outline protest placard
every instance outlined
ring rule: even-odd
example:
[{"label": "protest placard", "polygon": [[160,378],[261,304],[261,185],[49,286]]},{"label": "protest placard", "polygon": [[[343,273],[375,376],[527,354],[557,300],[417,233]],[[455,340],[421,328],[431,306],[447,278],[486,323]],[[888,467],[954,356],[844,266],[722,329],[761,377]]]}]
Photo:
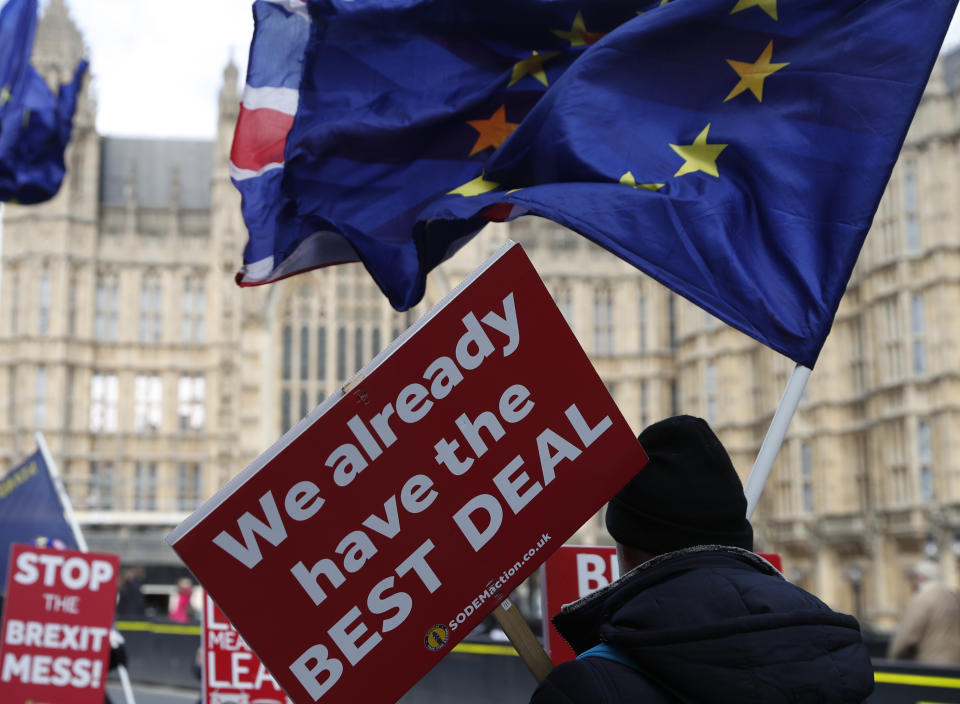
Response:
[{"label": "protest placard", "polygon": [[0,644],[0,701],[40,704],[103,704],[110,651],[109,633],[113,619],[116,595],[118,558],[113,555],[35,547],[15,543],[11,549],[3,618],[3,638]]},{"label": "protest placard", "polygon": [[621,576],[615,546],[592,546],[562,545],[541,565],[541,601],[544,625],[543,629],[544,647],[555,665],[574,659],[576,655],[573,650],[556,630],[551,621],[552,616],[559,612],[564,605],[575,601],[617,580]]},{"label": "protest placard", "polygon": [[293,701],[394,702],[446,654],[645,463],[645,455],[521,247],[510,243],[361,371],[354,385],[324,402],[168,536],[168,540]]},{"label": "protest placard", "polygon": [[203,704],[237,704],[241,702],[255,702],[259,704],[289,704],[289,700],[263,664],[209,596],[205,594],[202,627],[203,648],[202,673]]}]

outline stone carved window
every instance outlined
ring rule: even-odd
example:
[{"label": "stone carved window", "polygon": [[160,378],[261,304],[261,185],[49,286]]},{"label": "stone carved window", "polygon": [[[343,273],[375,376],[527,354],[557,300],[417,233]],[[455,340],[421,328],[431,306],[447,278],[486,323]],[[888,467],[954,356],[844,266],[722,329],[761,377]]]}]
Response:
[{"label": "stone carved window", "polygon": [[923,375],[927,373],[926,337],[925,303],[923,294],[914,294],[911,299],[911,321],[913,364],[913,374],[918,375]]},{"label": "stone carved window", "polygon": [[157,464],[153,462],[138,461],[135,466],[134,491],[134,510],[153,511],[157,509]]},{"label": "stone carved window", "polygon": [[155,274],[146,274],[141,281],[140,298],[139,341],[143,343],[153,343],[160,342],[162,331],[162,285],[160,277]]},{"label": "stone carved window", "polygon": [[38,334],[41,336],[48,334],[50,321],[51,293],[51,281],[49,268],[45,265],[42,270],[39,282],[37,303],[38,305]]},{"label": "stone carved window", "polygon": [[931,428],[928,420],[919,420],[917,427],[917,453],[919,468],[919,481],[920,499],[924,502],[934,501],[936,495],[933,458]]},{"label": "stone carved window", "polygon": [[179,427],[181,431],[196,430],[203,430],[205,423],[205,377],[201,375],[184,375],[178,379],[178,415]]},{"label": "stone carved window", "polygon": [[112,273],[102,273],[97,276],[95,299],[94,324],[94,335],[96,340],[105,342],[117,340],[117,334],[119,303],[119,284],[117,275]]},{"label": "stone carved window", "polygon": [[35,375],[34,419],[34,424],[37,429],[44,429],[46,422],[47,394],[47,369],[45,365],[37,365]]},{"label": "stone carved window", "polygon": [[199,275],[191,275],[185,279],[181,302],[182,342],[186,344],[203,344],[205,337],[205,310],[206,306],[205,285],[203,277]]},{"label": "stone carved window", "polygon": [[91,378],[89,418],[89,430],[94,433],[112,433],[118,430],[118,382],[117,375],[112,373],[95,373]]},{"label": "stone carved window", "polygon": [[614,330],[613,293],[609,287],[603,286],[594,291],[594,353],[599,356],[610,356],[614,354]]},{"label": "stone carved window", "polygon": [[134,382],[134,430],[141,433],[152,432],[157,432],[160,428],[162,420],[162,382],[159,375],[136,375]]},{"label": "stone carved window", "polygon": [[181,463],[177,465],[176,508],[181,511],[192,511],[198,507],[202,498],[201,482],[202,478],[199,463]]}]

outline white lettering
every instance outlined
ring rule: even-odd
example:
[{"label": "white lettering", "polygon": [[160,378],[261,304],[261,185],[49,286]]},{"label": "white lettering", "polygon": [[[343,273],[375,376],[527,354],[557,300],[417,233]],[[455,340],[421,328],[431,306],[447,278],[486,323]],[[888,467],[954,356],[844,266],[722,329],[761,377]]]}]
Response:
[{"label": "white lettering", "polygon": [[578,598],[581,598],[609,584],[605,574],[605,561],[602,556],[588,553],[578,553],[576,557],[576,564],[578,591]]},{"label": "white lettering", "polygon": [[327,631],[331,638],[345,656],[351,665],[355,665],[379,643],[383,640],[379,633],[373,632],[363,643],[359,643],[361,637],[369,630],[361,620],[349,633],[346,629],[359,620],[361,616],[360,608],[354,607]]},{"label": "white lettering", "polygon": [[532,486],[524,493],[520,493],[521,488],[531,481],[529,475],[525,472],[520,472],[519,476],[514,477],[523,464],[522,458],[518,455],[492,479],[514,514],[518,514],[530,501],[542,491],[542,487],[539,482],[533,481]]},{"label": "white lettering", "polygon": [[503,349],[503,357],[511,355],[517,349],[519,342],[519,327],[517,318],[513,293],[510,293],[507,297],[503,299],[504,309],[504,316],[502,318],[491,311],[482,318],[482,322],[502,333],[508,336],[508,343]]},{"label": "white lettering", "polygon": [[612,426],[612,422],[609,416],[606,416],[598,422],[596,426],[590,428],[583,416],[575,404],[569,407],[565,412],[565,414],[583,444],[585,448],[590,447],[594,441],[608,429]]},{"label": "white lettering", "polygon": [[[472,498],[460,509],[453,516],[454,520],[468,541],[475,552],[479,551],[497,532],[502,522],[503,512],[500,504],[494,496],[487,494],[482,494]],[[481,530],[473,520],[472,515],[480,510],[487,514],[487,526]]]},{"label": "white lettering", "polygon": [[[543,475],[543,482],[545,486],[551,483],[556,478],[555,468],[563,459],[572,460],[582,454],[579,449],[553,431],[547,428],[537,436],[537,444],[540,462]],[[551,455],[551,449],[556,449],[556,453]]]},{"label": "white lettering", "polygon": [[[322,644],[316,644],[308,649],[290,665],[290,670],[314,701],[320,699],[339,679],[343,672],[343,666],[341,661],[329,656],[329,650]],[[326,674],[321,682],[320,676]]]},{"label": "white lettering", "polygon": [[260,536],[276,547],[287,538],[286,530],[273,497],[272,492],[268,491],[260,499],[260,503],[268,523],[264,523],[249,512],[245,512],[238,520],[238,524],[244,544],[242,545],[232,536],[225,531],[221,531],[212,541],[247,567],[251,569],[262,560],[262,554],[256,536]]},{"label": "white lettering", "polygon": [[[285,510],[290,517],[297,521],[304,521],[312,517],[324,505],[324,499],[319,497],[319,488],[311,481],[300,481],[291,488],[287,493],[284,503]],[[315,498],[314,502],[310,503]]]}]

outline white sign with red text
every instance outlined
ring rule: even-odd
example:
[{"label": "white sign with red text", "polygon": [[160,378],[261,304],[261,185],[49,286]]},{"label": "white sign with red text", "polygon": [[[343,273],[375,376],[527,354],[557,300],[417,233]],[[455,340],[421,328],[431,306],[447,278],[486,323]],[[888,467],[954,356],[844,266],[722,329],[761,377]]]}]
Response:
[{"label": "white sign with red text", "polygon": [[3,618],[3,636],[0,645],[0,702],[31,702],[35,704],[103,704],[110,650],[109,634],[113,619],[116,595],[118,559],[113,555],[44,548],[15,544],[11,546],[10,564]]}]

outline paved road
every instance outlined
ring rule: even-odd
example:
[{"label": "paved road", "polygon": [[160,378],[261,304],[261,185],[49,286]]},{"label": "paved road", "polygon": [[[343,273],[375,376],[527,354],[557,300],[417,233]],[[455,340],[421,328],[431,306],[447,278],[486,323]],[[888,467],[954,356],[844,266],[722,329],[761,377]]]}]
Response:
[{"label": "paved road", "polygon": [[[136,704],[195,704],[199,698],[199,690],[193,691],[183,689],[134,684],[133,688]],[[111,682],[107,685],[107,690],[113,704],[125,704],[124,694],[119,684]]]}]

